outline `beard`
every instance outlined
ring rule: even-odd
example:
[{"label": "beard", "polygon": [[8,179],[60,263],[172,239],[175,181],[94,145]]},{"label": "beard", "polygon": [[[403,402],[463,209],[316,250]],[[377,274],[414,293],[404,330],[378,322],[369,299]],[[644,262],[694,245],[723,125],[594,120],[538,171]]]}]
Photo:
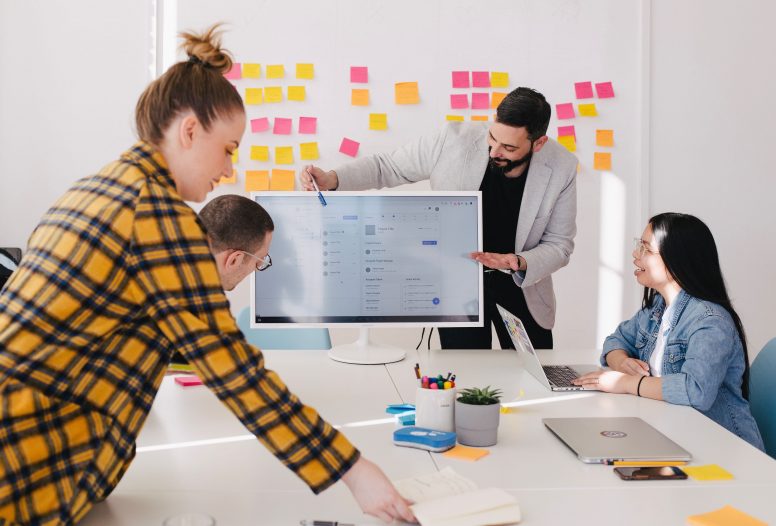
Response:
[{"label": "beard", "polygon": [[489,164],[492,169],[504,176],[516,168],[528,164],[532,157],[532,147],[528,153],[521,158],[516,160],[509,160],[489,158]]}]

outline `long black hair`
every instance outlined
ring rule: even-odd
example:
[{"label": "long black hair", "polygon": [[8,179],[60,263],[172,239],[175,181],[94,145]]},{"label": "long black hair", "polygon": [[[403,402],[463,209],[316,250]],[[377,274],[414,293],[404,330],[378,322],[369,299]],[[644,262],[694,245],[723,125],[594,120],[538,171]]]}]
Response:
[{"label": "long black hair", "polygon": [[[677,213],[664,213],[652,217],[649,221],[658,250],[667,270],[680,287],[691,296],[720,305],[729,313],[735,325],[743,346],[745,367],[742,383],[742,395],[748,400],[749,359],[747,343],[742,323],[731,303],[722,274],[716,245],[711,232],[705,223],[692,215]],[[643,307],[647,308],[651,307],[656,293],[654,289],[644,287]]]}]

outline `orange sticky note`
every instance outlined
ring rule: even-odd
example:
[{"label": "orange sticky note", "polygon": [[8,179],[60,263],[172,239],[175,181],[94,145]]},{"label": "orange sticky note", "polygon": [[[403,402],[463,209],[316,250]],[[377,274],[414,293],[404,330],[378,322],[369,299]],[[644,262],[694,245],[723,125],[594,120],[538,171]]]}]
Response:
[{"label": "orange sticky note", "polygon": [[709,465],[693,466],[683,466],[682,468],[687,474],[689,476],[696,480],[702,481],[723,480],[731,480],[735,477],[731,473],[718,465],[714,464]]},{"label": "orange sticky note", "polygon": [[352,89],[351,94],[351,104],[355,106],[365,106],[369,105],[369,89]]},{"label": "orange sticky note", "polygon": [[218,182],[219,185],[224,184],[232,184],[236,183],[237,174],[237,170],[233,168],[231,177],[222,177]]},{"label": "orange sticky note", "polygon": [[611,153],[607,152],[594,152],[594,170],[611,170]]},{"label": "orange sticky note", "polygon": [[576,151],[576,141],[574,135],[567,135],[565,136],[559,136],[557,140],[562,145],[567,148],[571,152]]},{"label": "orange sticky note", "polygon": [[293,191],[295,186],[295,170],[273,169],[272,170],[269,189],[277,191]]},{"label": "orange sticky note", "polygon": [[506,72],[490,72],[490,81],[491,87],[508,87],[509,83],[509,74]]},{"label": "orange sticky note", "polygon": [[578,104],[578,108],[580,116],[598,116],[597,112],[596,107],[594,103],[589,103],[585,104]]},{"label": "orange sticky note", "polygon": [[370,113],[369,116],[369,129],[374,130],[386,130],[388,126],[387,123],[387,114],[381,113]]},{"label": "orange sticky note", "polygon": [[318,146],[317,142],[312,142],[308,143],[300,143],[300,160],[315,160],[319,159],[319,155]]},{"label": "orange sticky note", "polygon": [[492,92],[491,95],[491,108],[497,108],[504,98],[506,97],[507,93],[501,92]]},{"label": "orange sticky note", "polygon": [[459,444],[451,449],[443,453],[443,456],[456,459],[470,461],[476,461],[489,454],[489,450],[485,449],[465,446]]},{"label": "orange sticky note", "polygon": [[257,105],[262,104],[263,100],[262,93],[262,88],[246,88],[245,93],[245,105]]},{"label": "orange sticky note", "polygon": [[248,170],[245,174],[245,190],[249,192],[252,191],[264,191],[269,190],[269,170]]},{"label": "orange sticky note", "polygon": [[469,118],[471,118],[471,121],[488,121],[488,116],[480,115],[473,115]]},{"label": "orange sticky note", "polygon": [[599,146],[610,147],[614,145],[613,130],[597,129],[596,132],[596,145]]},{"label": "orange sticky note", "polygon": [[395,84],[395,100],[396,104],[418,104],[420,99],[419,100],[418,82],[401,82]]},{"label": "orange sticky note", "polygon": [[449,121],[464,121],[464,116],[458,115],[446,115],[446,120]]},{"label": "orange sticky note", "polygon": [[687,526],[767,526],[767,523],[749,515],[729,505],[727,505],[722,508],[708,513],[690,516],[687,519]]},{"label": "orange sticky note", "polygon": [[264,93],[266,103],[277,103],[282,102],[283,96],[282,87],[274,86],[264,88]]},{"label": "orange sticky note", "polygon": [[251,146],[251,150],[250,157],[252,160],[259,161],[269,161],[269,146]]},{"label": "orange sticky note", "polygon": [[285,73],[283,65],[268,65],[266,68],[267,78],[274,79],[284,78]]},{"label": "orange sticky note", "polygon": [[243,78],[248,78],[257,79],[261,77],[261,69],[260,64],[250,63],[244,63],[242,66],[242,74]]},{"label": "orange sticky note", "polygon": [[293,147],[289,146],[279,146],[275,148],[275,163],[280,164],[294,164]]},{"label": "orange sticky note", "polygon": [[288,86],[288,101],[304,101],[306,97],[306,93],[305,86]]},{"label": "orange sticky note", "polygon": [[314,79],[314,65],[311,63],[296,63],[296,79]]}]

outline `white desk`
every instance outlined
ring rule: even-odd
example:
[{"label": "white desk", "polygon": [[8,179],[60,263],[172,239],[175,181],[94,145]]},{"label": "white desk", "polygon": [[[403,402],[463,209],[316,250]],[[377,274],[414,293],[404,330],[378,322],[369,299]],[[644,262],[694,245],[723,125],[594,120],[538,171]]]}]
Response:
[{"label": "white desk", "polygon": [[[523,524],[662,524],[683,524],[687,516],[731,504],[761,519],[776,523],[776,508],[771,501],[776,490],[776,462],[690,408],[630,396],[595,393],[550,393],[524,371],[514,351],[412,351],[406,361],[386,366],[355,366],[329,361],[324,351],[267,351],[267,365],[278,372],[292,390],[334,424],[339,425],[366,457],[378,463],[392,480],[426,473],[448,465],[483,486],[501,486],[516,495],[524,514]],[[237,420],[205,387],[181,388],[166,378],[138,442],[139,453],[121,483],[107,501],[96,506],[84,521],[84,525],[159,525],[165,517],[187,511],[203,511],[215,517],[218,525],[296,525],[302,518],[336,520],[361,524],[380,524],[362,516],[344,484],[337,484],[317,497],[249,435]],[[386,404],[413,401],[416,385],[412,368],[417,361],[426,373],[456,372],[459,387],[491,385],[504,389],[504,403],[514,405],[512,413],[502,414],[498,445],[489,448],[491,454],[475,463],[448,460],[440,455],[391,446],[392,425],[384,412]],[[545,416],[640,416],[694,454],[693,464],[717,463],[736,475],[733,481],[705,483],[691,481],[627,482],[617,479],[611,467],[583,464],[540,423]],[[590,362],[591,352],[555,352],[547,362]],[[148,447],[230,437],[232,442],[155,450]]]}]

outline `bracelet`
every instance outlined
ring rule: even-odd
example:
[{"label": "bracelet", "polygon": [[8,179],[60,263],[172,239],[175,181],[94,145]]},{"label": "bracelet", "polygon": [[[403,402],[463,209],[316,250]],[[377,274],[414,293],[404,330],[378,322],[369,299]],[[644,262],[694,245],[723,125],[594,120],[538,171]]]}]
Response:
[{"label": "bracelet", "polygon": [[640,387],[642,382],[646,377],[647,376],[642,376],[639,381],[637,387],[637,396],[641,397],[640,392]]}]

